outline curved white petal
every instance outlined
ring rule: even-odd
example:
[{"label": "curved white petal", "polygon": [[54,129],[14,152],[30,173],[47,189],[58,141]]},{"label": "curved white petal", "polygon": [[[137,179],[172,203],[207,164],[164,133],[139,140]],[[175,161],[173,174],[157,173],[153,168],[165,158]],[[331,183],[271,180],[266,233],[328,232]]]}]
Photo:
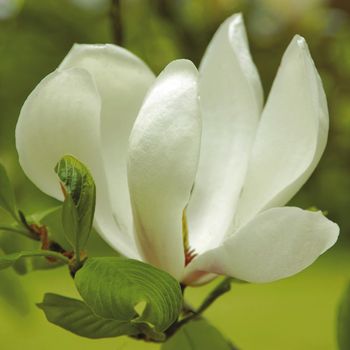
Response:
[{"label": "curved white petal", "polygon": [[196,271],[204,271],[231,276],[248,282],[261,283],[269,282],[293,275],[301,271],[313,263],[316,259],[336,242],[339,232],[339,226],[324,217],[320,212],[311,212],[292,207],[269,209],[259,214],[255,218],[233,235],[224,241],[221,246],[205,253],[194,260],[187,268],[187,276]]},{"label": "curved white petal", "polygon": [[246,222],[259,211],[270,207],[281,206],[288,202],[307,180],[315,168],[324,150],[327,141],[328,127],[328,113],[327,104],[321,81],[315,67],[304,39],[297,35],[292,41],[285,53],[261,119],[253,149],[247,177],[245,182],[242,196],[238,205],[237,220],[236,226]]},{"label": "curved white petal", "polygon": [[132,236],[132,221],[131,208],[127,180],[127,171],[126,167],[128,140],[131,130],[145,95],[148,89],[154,81],[155,77],[145,63],[130,52],[120,47],[111,44],[101,45],[79,45],[75,44],[58,69],[66,69],[72,67],[78,67],[86,69],[92,76],[95,82],[102,101],[101,120],[101,141],[103,158],[107,176],[110,199],[113,209],[114,218],[120,231]]},{"label": "curved white petal", "polygon": [[178,60],[169,64],[157,79],[147,96],[136,121],[130,138],[128,166],[128,178],[136,232],[145,260],[167,271],[177,277],[181,277],[184,267],[184,249],[182,233],[182,220],[183,212],[188,202],[193,184],[198,161],[201,129],[198,101],[197,70],[191,62],[186,60]]},{"label": "curved white petal", "polygon": [[68,154],[74,155],[89,167],[94,177],[97,187],[96,225],[98,229],[114,247],[118,247],[125,255],[137,256],[131,242],[125,238],[118,239],[116,226],[113,221],[106,185],[106,181],[101,157],[99,128],[100,122],[101,101],[95,85],[89,73],[82,69],[75,68],[62,71],[55,71],[42,80],[27,99],[21,111],[16,130],[16,143],[20,164],[27,175],[37,187],[47,194],[61,200],[62,196],[58,179],[54,171],[55,165],[63,155]]},{"label": "curved white petal", "polygon": [[263,95],[260,80],[255,66],[250,55],[244,24],[241,15],[234,15],[222,24],[213,38],[203,58],[200,68],[200,101],[203,119],[203,128],[201,152],[198,172],[188,210],[188,220],[191,246],[200,252],[211,246],[219,244],[233,220],[237,200],[240,193],[246,170],[250,150],[256,130],[262,106]]}]

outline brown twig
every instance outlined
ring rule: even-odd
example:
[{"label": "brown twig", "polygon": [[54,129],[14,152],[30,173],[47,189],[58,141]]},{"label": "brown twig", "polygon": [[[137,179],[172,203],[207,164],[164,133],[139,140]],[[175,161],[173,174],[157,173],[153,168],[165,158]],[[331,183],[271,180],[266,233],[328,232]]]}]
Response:
[{"label": "brown twig", "polygon": [[111,0],[110,13],[111,22],[113,38],[115,44],[122,46],[124,41],[124,36],[122,20],[121,5],[121,0]]},{"label": "brown twig", "polygon": [[217,20],[213,21],[208,21],[204,31],[202,30],[200,35],[196,32],[195,28],[188,25],[182,19],[179,10],[178,2],[174,0],[149,0],[154,5],[154,9],[163,21],[169,25],[174,29],[175,37],[181,51],[183,57],[190,59],[197,65],[198,65],[203,54],[206,45],[209,39],[211,38],[219,24]]},{"label": "brown twig", "polygon": [[[27,231],[26,237],[32,239],[41,243],[40,249],[53,252],[58,253],[71,260],[73,257],[73,252],[67,251],[58,243],[50,239],[48,230],[46,226],[41,224],[33,223],[29,223],[26,218],[26,217],[22,211],[19,211],[19,216],[22,224]],[[57,263],[57,258],[48,256],[46,258],[48,262],[53,263]]]}]

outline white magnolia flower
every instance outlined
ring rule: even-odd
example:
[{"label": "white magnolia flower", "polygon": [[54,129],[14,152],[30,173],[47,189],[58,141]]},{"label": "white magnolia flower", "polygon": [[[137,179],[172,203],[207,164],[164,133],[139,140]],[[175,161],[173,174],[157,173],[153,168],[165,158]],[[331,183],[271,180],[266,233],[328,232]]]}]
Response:
[{"label": "white magnolia flower", "polygon": [[202,282],[218,273],[253,282],[267,282],[290,276],[304,269],[336,242],[340,228],[321,214],[292,207],[283,207],[307,180],[315,168],[325,148],[328,130],[328,114],[326,100],[322,85],[304,39],[297,35],[287,48],[265,106],[259,76],[250,55],[244,25],[240,15],[234,15],[222,24],[207,49],[198,72],[192,63],[186,60],[173,61],[156,79],[146,64],[126,50],[113,45],[75,45],[59,67],[39,84],[27,99],[22,109],[16,131],[16,139],[21,165],[28,176],[43,192],[62,200],[53,167],[63,154],[72,154],[90,166],[97,185],[97,204],[95,226],[103,238],[113,247],[128,257],[144,260],[167,271],[186,284]]}]

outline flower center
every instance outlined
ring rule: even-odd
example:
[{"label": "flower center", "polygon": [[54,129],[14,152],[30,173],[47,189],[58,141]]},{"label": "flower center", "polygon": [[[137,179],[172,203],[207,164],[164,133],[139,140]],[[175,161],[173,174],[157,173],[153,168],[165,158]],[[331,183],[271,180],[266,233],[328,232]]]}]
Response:
[{"label": "flower center", "polygon": [[191,248],[189,244],[188,233],[188,228],[186,214],[186,208],[183,210],[182,223],[183,242],[185,257],[185,266],[186,266],[198,255],[195,251],[195,250]]},{"label": "flower center", "polygon": [[194,249],[190,249],[186,251],[185,252],[185,266],[186,266],[198,255],[195,251]]}]

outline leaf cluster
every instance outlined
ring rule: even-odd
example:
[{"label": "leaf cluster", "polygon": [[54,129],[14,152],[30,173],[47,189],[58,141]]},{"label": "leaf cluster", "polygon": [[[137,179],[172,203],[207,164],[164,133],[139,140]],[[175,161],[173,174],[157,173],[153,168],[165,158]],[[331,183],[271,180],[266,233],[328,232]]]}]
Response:
[{"label": "leaf cluster", "polygon": [[[48,321],[77,335],[93,339],[115,337],[125,335],[146,341],[163,342],[162,349],[216,349],[223,350],[235,348],[215,328],[202,318],[201,314],[216,298],[229,290],[231,281],[227,279],[220,283],[208,297],[197,311],[184,308],[183,292],[184,288],[169,274],[143,262],[118,256],[106,257],[92,257],[85,251],[92,229],[96,200],[96,187],[92,176],[86,166],[73,156],[67,155],[58,162],[55,169],[65,199],[61,206],[27,217],[17,207],[14,193],[4,167],[0,165],[0,206],[13,220],[12,224],[0,226],[0,248],[4,253],[0,258],[0,270],[12,268],[20,274],[39,269],[67,265],[82,299],[76,299],[47,292],[38,307],[43,310]],[[6,278],[5,271],[1,271],[0,278]],[[3,294],[9,294],[6,288]],[[19,308],[25,308],[22,303]]]}]

